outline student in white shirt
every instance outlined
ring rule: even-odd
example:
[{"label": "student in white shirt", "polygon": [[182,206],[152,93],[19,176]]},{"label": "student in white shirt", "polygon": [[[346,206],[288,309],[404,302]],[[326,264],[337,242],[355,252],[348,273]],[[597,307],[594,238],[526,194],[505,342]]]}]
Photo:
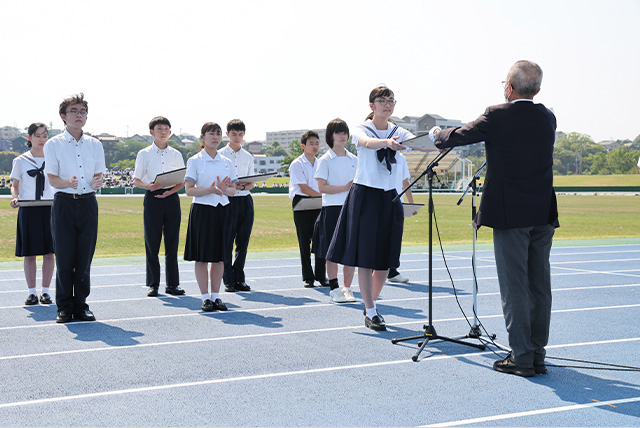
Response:
[{"label": "student in white shirt", "polygon": [[361,294],[365,304],[365,326],[374,330],[386,330],[385,321],[377,310],[375,301],[379,294],[387,277],[389,268],[398,268],[402,240],[403,210],[401,201],[391,202],[397,195],[396,187],[399,171],[395,157],[398,150],[405,150],[402,142],[413,137],[411,133],[389,122],[389,117],[393,114],[395,103],[394,93],[387,87],[381,86],[374,89],[369,95],[369,105],[372,111],[363,124],[357,127],[351,136],[358,152],[358,169],[340,216],[334,235],[327,254],[327,259],[336,263],[358,267],[358,279]]},{"label": "student in white shirt", "polygon": [[146,284],[148,288],[147,296],[154,297],[158,295],[161,271],[158,256],[163,235],[165,247],[165,270],[166,280],[165,293],[175,295],[182,295],[186,292],[179,287],[178,251],[181,210],[178,191],[184,187],[183,182],[163,189],[155,180],[157,175],[184,167],[184,161],[181,153],[168,145],[168,140],[171,135],[171,125],[168,119],[162,116],[152,118],[149,124],[150,133],[154,138],[154,142],[148,147],[140,151],[137,155],[133,178],[134,186],[145,189],[143,216],[146,259]]},{"label": "student in white shirt", "polygon": [[[344,148],[349,138],[349,129],[347,123],[340,119],[333,119],[327,126],[325,134],[327,143],[330,148],[317,162],[318,165],[315,174],[319,189],[322,194],[322,210],[315,224],[312,250],[317,257],[325,258],[342,208],[356,173],[358,161],[357,157]],[[354,276],[355,266],[343,266],[343,279],[344,287],[340,289],[338,281],[338,264],[327,260],[326,266],[329,282],[331,300],[336,303],[355,302],[356,300],[350,288]]]},{"label": "student in white shirt", "polygon": [[[237,180],[232,162],[218,153],[217,149],[222,137],[221,128],[217,123],[206,122],[201,129],[201,139],[204,145],[203,149],[187,161],[187,169],[185,177],[185,190],[187,195],[194,197],[190,212],[185,248],[184,260],[195,261],[194,269],[202,300],[202,310],[206,312],[217,310],[226,311],[227,307],[219,297],[219,291],[224,271],[225,235],[228,220],[227,209],[229,202],[228,196],[233,196],[236,190],[234,184]],[[211,284],[211,292],[209,295],[209,277]]]},{"label": "student in white shirt", "polygon": [[[322,196],[318,188],[318,184],[314,177],[317,165],[316,156],[319,151],[319,136],[314,130],[308,130],[301,136],[301,146],[304,152],[290,164],[289,171],[290,178],[289,197],[292,201],[292,208],[297,205],[301,199]],[[295,223],[300,253],[303,280],[306,288],[314,288],[314,279],[319,282],[321,286],[329,286],[326,276],[326,263],[324,258],[315,255],[315,273],[311,265],[311,245],[315,223],[321,210],[314,209],[293,211],[294,223]]]},{"label": "student in white shirt", "polygon": [[[244,270],[250,237],[254,220],[254,208],[250,190],[254,187],[254,183],[237,182],[235,196],[229,197],[230,203],[228,208],[229,226],[226,230],[227,249],[225,254],[223,282],[227,292],[244,291],[251,291],[250,286],[246,284],[246,279]],[[245,123],[237,118],[227,123],[227,135],[230,139],[229,144],[219,151],[221,155],[227,158],[234,164],[236,176],[241,177],[255,175],[254,159],[252,155],[241,146],[246,130]],[[234,241],[236,247],[234,254],[233,250]]]},{"label": "student in white shirt", "polygon": [[[38,304],[38,300],[36,288],[36,256],[43,255],[42,274],[42,290],[39,302],[43,304],[52,304],[49,292],[55,261],[51,228],[51,205],[45,206],[19,207],[17,222],[16,248],[15,253],[16,257],[24,257],[24,271],[28,289],[28,295],[24,305],[33,305]],[[45,162],[43,149],[48,137],[47,127],[42,123],[33,123],[28,127],[27,146],[31,149],[13,160],[11,175],[12,183],[11,191],[12,199],[10,205],[14,208],[18,207],[18,200],[53,200],[53,194],[44,170]]]}]

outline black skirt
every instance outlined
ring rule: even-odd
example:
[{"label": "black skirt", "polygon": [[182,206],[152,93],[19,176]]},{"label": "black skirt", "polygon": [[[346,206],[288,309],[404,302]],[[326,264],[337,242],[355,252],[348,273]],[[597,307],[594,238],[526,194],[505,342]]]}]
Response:
[{"label": "black skirt", "polygon": [[16,245],[15,256],[20,257],[33,256],[49,254],[54,252],[53,242],[51,230],[51,206],[37,206],[35,207],[20,207],[18,212],[17,223]]},{"label": "black skirt", "polygon": [[314,226],[313,238],[312,239],[312,252],[317,256],[315,257],[325,258],[335,230],[342,207],[343,206],[323,206],[320,214]]},{"label": "black skirt", "polygon": [[225,206],[221,205],[215,206],[193,203],[190,210],[184,256],[184,260],[188,261],[207,262],[224,262],[225,240],[225,230],[228,225],[227,210],[228,205]]},{"label": "black skirt", "polygon": [[394,190],[386,191],[357,184],[353,184],[340,214],[336,228],[327,253],[327,260],[344,265],[380,270],[399,267],[403,229],[404,215],[401,201],[391,202],[398,193]]}]

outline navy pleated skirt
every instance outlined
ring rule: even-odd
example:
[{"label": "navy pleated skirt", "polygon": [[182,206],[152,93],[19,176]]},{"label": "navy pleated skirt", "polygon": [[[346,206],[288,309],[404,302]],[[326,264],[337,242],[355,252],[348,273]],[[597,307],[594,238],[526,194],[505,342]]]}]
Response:
[{"label": "navy pleated skirt", "polygon": [[344,265],[380,270],[399,267],[403,229],[404,215],[401,201],[391,202],[398,193],[394,190],[386,191],[357,184],[353,184],[340,214],[336,228],[326,256],[327,260]]},{"label": "navy pleated skirt", "polygon": [[19,207],[17,222],[16,247],[15,254],[18,257],[34,256],[48,254],[54,252],[53,242],[51,230],[51,206],[37,206],[35,207]]},{"label": "navy pleated skirt", "polygon": [[184,256],[184,260],[202,262],[220,262],[224,261],[225,241],[225,230],[228,225],[227,210],[228,205],[224,206],[223,205],[213,206],[202,204],[192,203],[190,210]]},{"label": "navy pleated skirt", "polygon": [[314,226],[314,229],[312,241],[312,252],[317,256],[315,257],[325,258],[334,233],[336,228],[339,216],[343,206],[323,206],[320,214]]}]

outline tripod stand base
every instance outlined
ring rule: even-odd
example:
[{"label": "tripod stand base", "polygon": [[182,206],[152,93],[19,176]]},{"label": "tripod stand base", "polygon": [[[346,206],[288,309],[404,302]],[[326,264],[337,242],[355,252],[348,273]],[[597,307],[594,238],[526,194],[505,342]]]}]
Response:
[{"label": "tripod stand base", "polygon": [[[421,335],[403,338],[392,339],[392,344],[395,344],[399,342],[418,339],[425,339],[422,341],[418,342],[419,350],[411,357],[414,362],[418,361],[419,355],[430,341],[435,340],[440,340],[459,344],[472,347],[481,350],[487,349],[484,343],[476,344],[471,343],[460,340],[461,338],[451,338],[438,335],[433,325],[423,325],[424,333]],[[463,338],[467,338],[467,336],[463,337]]]}]

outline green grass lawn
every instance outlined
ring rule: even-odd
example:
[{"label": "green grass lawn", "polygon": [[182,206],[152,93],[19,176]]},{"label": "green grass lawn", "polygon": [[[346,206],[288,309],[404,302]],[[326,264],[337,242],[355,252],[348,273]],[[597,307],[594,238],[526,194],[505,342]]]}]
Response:
[{"label": "green grass lawn", "polygon": [[580,186],[585,187],[596,186],[640,186],[640,174],[628,174],[624,175],[578,175],[558,176],[554,176],[554,186],[559,187],[567,187]]},{"label": "green grass lawn", "polygon": [[[640,237],[640,197],[611,195],[583,196],[567,195],[558,197],[561,227],[556,231],[556,240]],[[144,256],[144,248],[142,212],[142,196],[99,197],[99,234],[95,257],[132,256]],[[249,251],[297,250],[297,242],[290,201],[286,195],[255,195],[255,221]],[[459,195],[435,194],[434,201],[436,216],[443,244],[471,244],[470,197],[466,198],[462,206],[456,206]],[[20,260],[14,256],[17,211],[9,207],[8,199],[4,199],[0,206],[0,261]],[[415,216],[405,220],[403,245],[428,245],[428,212],[426,206]],[[180,254],[183,250],[191,198],[181,196],[182,216]],[[491,228],[480,228],[477,242],[492,242]],[[420,194],[415,197],[416,203],[427,203],[428,194]]]}]

